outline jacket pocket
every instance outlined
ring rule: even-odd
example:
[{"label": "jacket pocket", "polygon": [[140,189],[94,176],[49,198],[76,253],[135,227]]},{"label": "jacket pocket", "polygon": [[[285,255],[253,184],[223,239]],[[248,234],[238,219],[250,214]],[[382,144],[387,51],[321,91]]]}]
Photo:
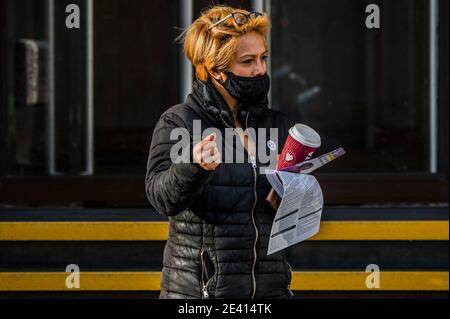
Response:
[{"label": "jacket pocket", "polygon": [[210,297],[209,293],[208,288],[215,274],[215,267],[206,250],[202,249],[200,253],[200,259],[201,275],[202,297],[203,298],[208,298]]}]

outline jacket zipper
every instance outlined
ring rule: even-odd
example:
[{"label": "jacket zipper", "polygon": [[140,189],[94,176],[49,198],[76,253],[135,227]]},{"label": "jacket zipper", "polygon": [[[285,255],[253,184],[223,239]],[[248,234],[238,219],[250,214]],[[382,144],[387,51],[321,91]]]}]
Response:
[{"label": "jacket zipper", "polygon": [[204,298],[209,298],[208,287],[209,284],[213,277],[212,275],[209,279],[208,279],[206,283],[205,282],[203,276],[206,270],[206,266],[205,266],[203,254],[204,254],[204,249],[202,249],[200,255],[201,260],[201,264],[202,288],[202,293]]},{"label": "jacket zipper", "polygon": [[[290,294],[292,298],[294,295],[294,294],[290,288],[291,283],[289,280],[288,285],[288,291]],[[289,269],[291,276],[291,281],[292,279],[292,269],[291,265],[287,262],[286,263]]]},{"label": "jacket zipper", "polygon": [[[256,286],[255,269],[257,258],[257,254],[256,247],[259,235],[258,229],[255,221],[254,214],[254,210],[257,203],[257,189],[256,191],[257,183],[257,166],[256,159],[254,154],[249,154],[252,165],[254,180],[254,201],[251,212],[252,220],[255,231],[255,239],[253,247],[254,260],[252,266],[252,280],[253,286],[251,299],[255,298],[256,290]],[[250,112],[248,112],[246,118],[245,129],[249,128],[248,127],[248,120]],[[223,122],[229,127],[235,129],[227,124],[224,120],[220,112],[219,115]],[[256,149],[255,141],[252,141],[255,146]],[[249,140],[251,137],[249,134]],[[205,288],[204,291],[205,293]]]},{"label": "jacket zipper", "polygon": [[[257,189],[256,191],[257,183],[257,165],[256,161],[255,154],[249,154],[251,159],[254,178],[254,201],[251,214],[252,216],[252,220],[255,231],[255,239],[253,248],[254,258],[253,264],[252,267],[252,271],[253,289],[251,298],[252,300],[255,296],[256,292],[256,286],[255,269],[257,258],[257,254],[256,247],[259,235],[258,229],[255,221],[254,214],[254,210],[257,203]],[[246,122],[246,130],[248,127],[248,120],[250,112],[247,113]],[[256,148],[256,144],[252,141],[255,146],[255,148]],[[251,139],[251,137],[249,134],[249,139]],[[256,153],[256,149],[255,150]]]},{"label": "jacket zipper", "polygon": [[252,295],[252,300],[255,296],[256,292],[256,286],[255,269],[257,258],[257,254],[256,247],[259,235],[258,229],[255,221],[254,214],[254,209],[256,205],[257,201],[257,193],[256,189],[257,181],[257,173],[256,169],[257,167],[255,158],[252,155],[252,165],[254,177],[254,194],[255,198],[254,203],[252,209],[252,218],[253,224],[255,231],[255,239],[253,249],[254,255],[254,259],[252,267],[253,290]]}]

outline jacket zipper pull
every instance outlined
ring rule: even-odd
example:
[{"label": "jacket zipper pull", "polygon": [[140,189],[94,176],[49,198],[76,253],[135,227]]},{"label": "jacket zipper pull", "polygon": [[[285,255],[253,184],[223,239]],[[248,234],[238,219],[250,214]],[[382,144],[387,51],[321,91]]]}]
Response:
[{"label": "jacket zipper pull", "polygon": [[200,253],[201,262],[202,280],[202,289],[203,297],[205,298],[209,298],[209,294],[207,290],[207,286],[208,282],[206,283],[204,282],[203,275],[205,268],[204,260],[203,253],[204,255],[204,250],[202,249]]},{"label": "jacket zipper pull", "polygon": [[[288,289],[289,293],[291,296],[292,297],[294,297],[294,294],[291,289],[291,284],[289,281],[288,285]],[[292,269],[291,265],[287,262],[286,263],[287,265],[291,274],[292,277]]]},{"label": "jacket zipper pull", "polygon": [[203,294],[204,298],[209,298],[209,294],[207,290],[207,286],[205,285],[203,285]]},{"label": "jacket zipper pull", "polygon": [[257,167],[256,160],[254,156],[252,155],[251,154],[250,158],[252,165],[252,166],[255,170]]},{"label": "jacket zipper pull", "polygon": [[289,284],[288,289],[289,293],[291,297],[294,297],[294,294],[290,288],[290,286]]}]

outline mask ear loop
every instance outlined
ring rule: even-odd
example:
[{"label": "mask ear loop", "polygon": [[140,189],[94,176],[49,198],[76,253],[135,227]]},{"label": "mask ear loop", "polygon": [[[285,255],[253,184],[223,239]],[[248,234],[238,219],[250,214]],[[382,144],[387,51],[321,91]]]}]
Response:
[{"label": "mask ear loop", "polygon": [[[245,126],[245,130],[247,128],[246,125],[246,120],[248,112],[249,111],[244,110],[240,110],[238,113],[238,116],[239,122]],[[229,115],[229,113],[224,110],[220,111],[221,116],[231,123],[233,123],[233,125],[230,126],[234,128],[234,121]],[[223,72],[226,76],[226,80],[224,81],[218,81],[223,87],[224,85],[229,78],[229,73],[233,73],[232,72],[228,70],[224,70],[220,72]]]},{"label": "mask ear loop", "polygon": [[223,69],[225,70],[220,70],[220,72],[226,75],[226,78],[223,82],[222,79],[218,80],[214,78],[217,82],[223,86],[223,84],[227,81],[229,76],[228,74],[230,71]]}]

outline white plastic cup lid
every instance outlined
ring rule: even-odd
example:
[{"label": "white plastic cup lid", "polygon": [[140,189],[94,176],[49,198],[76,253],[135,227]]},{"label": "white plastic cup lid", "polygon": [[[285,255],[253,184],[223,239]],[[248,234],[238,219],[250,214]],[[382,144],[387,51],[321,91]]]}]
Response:
[{"label": "white plastic cup lid", "polygon": [[296,125],[292,127],[289,131],[289,132],[294,139],[306,146],[316,148],[320,147],[321,143],[321,139],[319,134],[314,130],[308,126],[303,124],[296,124]]}]

